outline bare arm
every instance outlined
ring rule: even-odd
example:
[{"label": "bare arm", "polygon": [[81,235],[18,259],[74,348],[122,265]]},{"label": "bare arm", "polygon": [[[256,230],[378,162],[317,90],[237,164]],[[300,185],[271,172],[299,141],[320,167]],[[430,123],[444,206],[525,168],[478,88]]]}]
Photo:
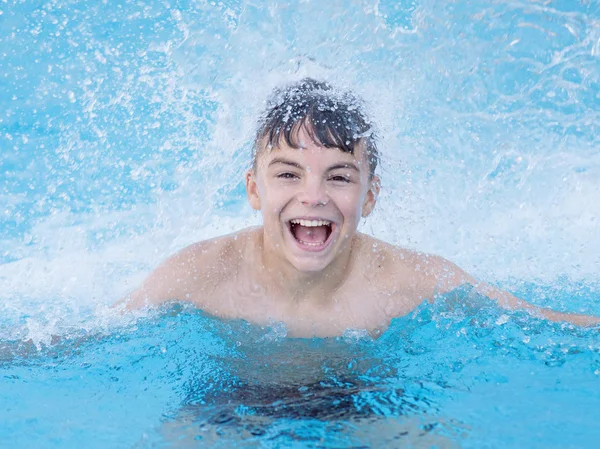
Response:
[{"label": "bare arm", "polygon": [[204,256],[212,251],[206,249],[207,243],[203,242],[188,247],[167,259],[152,272],[139,287],[116,304],[130,310],[150,306],[156,306],[171,300],[193,301],[198,297],[198,293],[206,288],[205,275],[202,269]]},{"label": "bare arm", "polygon": [[155,306],[172,299],[183,299],[181,286],[177,279],[179,274],[177,268],[179,263],[177,255],[166,260],[149,275],[140,286],[126,297],[121,300],[118,304],[124,304],[127,309],[136,309],[148,306]]},{"label": "bare arm", "polygon": [[436,258],[435,264],[437,273],[444,273],[444,276],[435,276],[438,280],[436,287],[437,294],[443,294],[451,291],[465,284],[473,285],[477,292],[495,301],[503,308],[510,310],[522,310],[526,311],[532,315],[556,322],[568,322],[579,326],[588,327],[600,324],[600,318],[592,316],[580,314],[565,313],[559,312],[533,305],[507,292],[483,282],[479,281],[452,263],[442,258]]}]

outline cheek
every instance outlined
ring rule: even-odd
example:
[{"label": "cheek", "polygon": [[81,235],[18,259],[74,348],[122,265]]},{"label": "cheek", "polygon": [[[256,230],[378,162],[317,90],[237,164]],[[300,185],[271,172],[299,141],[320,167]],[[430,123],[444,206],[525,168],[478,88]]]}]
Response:
[{"label": "cheek", "polygon": [[264,198],[266,202],[274,208],[281,207],[286,204],[295,196],[297,189],[295,186],[282,184],[283,183],[267,183],[262,186],[258,186],[261,193],[261,198]]},{"label": "cheek", "polygon": [[272,193],[268,194],[262,194],[261,196],[263,215],[263,217],[267,216],[271,218],[274,217],[278,217],[283,207],[284,203],[281,199],[280,196],[275,193],[271,189],[268,191]]},{"label": "cheek", "polygon": [[353,191],[351,192],[345,192],[341,195],[340,195],[338,203],[341,210],[348,214],[360,214],[362,210],[363,205],[365,198],[365,193],[358,191]]}]

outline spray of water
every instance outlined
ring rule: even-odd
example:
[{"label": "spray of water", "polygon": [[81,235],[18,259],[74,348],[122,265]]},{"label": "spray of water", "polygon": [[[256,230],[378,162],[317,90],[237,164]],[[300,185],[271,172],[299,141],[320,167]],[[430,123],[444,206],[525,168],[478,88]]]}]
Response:
[{"label": "spray of water", "polygon": [[[82,2],[75,0],[51,0],[34,2],[12,1],[2,11],[0,117],[0,307],[2,338],[30,338],[40,342],[71,328],[100,326],[114,318],[106,307],[133,288],[159,261],[187,244],[261,222],[246,205],[241,176],[249,164],[250,147],[259,111],[272,88],[309,75],[358,92],[366,101],[381,134],[383,192],[374,215],[362,229],[388,241],[444,255],[484,279],[520,288],[527,284],[564,287],[576,283],[589,289],[588,299],[597,293],[600,246],[597,218],[600,214],[599,99],[600,73],[600,21],[586,3],[556,2],[551,6],[533,2],[461,2],[407,1],[301,2],[185,1],[174,6],[161,2]],[[567,308],[591,311],[598,305],[578,302],[576,294]],[[531,296],[530,300],[552,305],[552,298]]]}]

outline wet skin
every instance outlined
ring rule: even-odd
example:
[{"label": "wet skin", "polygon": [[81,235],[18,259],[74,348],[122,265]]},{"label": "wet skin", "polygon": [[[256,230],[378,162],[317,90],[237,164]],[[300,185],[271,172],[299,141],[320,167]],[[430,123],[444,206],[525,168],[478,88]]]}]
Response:
[{"label": "wet skin", "polygon": [[536,307],[492,286],[479,282],[452,263],[440,257],[396,247],[357,232],[358,220],[369,215],[374,208],[379,190],[379,178],[370,176],[366,158],[360,148],[353,155],[334,148],[326,148],[311,140],[306,131],[301,129],[298,135],[301,148],[297,149],[284,145],[272,149],[262,148],[257,157],[256,167],[246,174],[246,189],[251,206],[262,213],[264,226],[191,245],[163,262],[139,288],[121,302],[127,309],[158,305],[169,300],[188,301],[214,315],[225,318],[241,318],[257,324],[285,323],[290,336],[304,337],[341,335],[348,329],[364,329],[376,336],[387,328],[392,318],[407,314],[423,302],[468,283],[503,307],[510,309],[522,309],[555,321],[569,321],[578,325],[594,325],[600,322],[597,318],[582,315],[564,314]]}]

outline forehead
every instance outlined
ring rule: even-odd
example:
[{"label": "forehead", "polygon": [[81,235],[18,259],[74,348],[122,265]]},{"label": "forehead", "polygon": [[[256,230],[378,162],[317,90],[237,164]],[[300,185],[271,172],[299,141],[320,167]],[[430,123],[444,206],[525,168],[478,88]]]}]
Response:
[{"label": "forehead", "polygon": [[277,146],[268,146],[265,138],[257,148],[256,161],[257,168],[263,166],[268,166],[273,159],[284,156],[291,159],[305,162],[306,164],[319,165],[344,162],[353,163],[359,167],[361,171],[368,171],[368,166],[365,153],[362,144],[357,144],[354,149],[353,153],[347,152],[338,147],[326,147],[319,143],[314,141],[306,131],[300,130],[295,141],[296,146],[289,146],[282,138]]},{"label": "forehead", "polygon": [[258,156],[256,170],[266,172],[270,169],[281,168],[281,165],[290,165],[287,163],[292,163],[299,168],[309,171],[327,171],[336,168],[343,168],[345,165],[357,168],[361,178],[368,175],[368,167],[366,162],[366,158],[358,157],[354,154],[342,151],[341,149],[334,147],[326,147],[313,144],[309,144],[304,147],[294,148],[284,145],[280,147],[266,148]]}]

